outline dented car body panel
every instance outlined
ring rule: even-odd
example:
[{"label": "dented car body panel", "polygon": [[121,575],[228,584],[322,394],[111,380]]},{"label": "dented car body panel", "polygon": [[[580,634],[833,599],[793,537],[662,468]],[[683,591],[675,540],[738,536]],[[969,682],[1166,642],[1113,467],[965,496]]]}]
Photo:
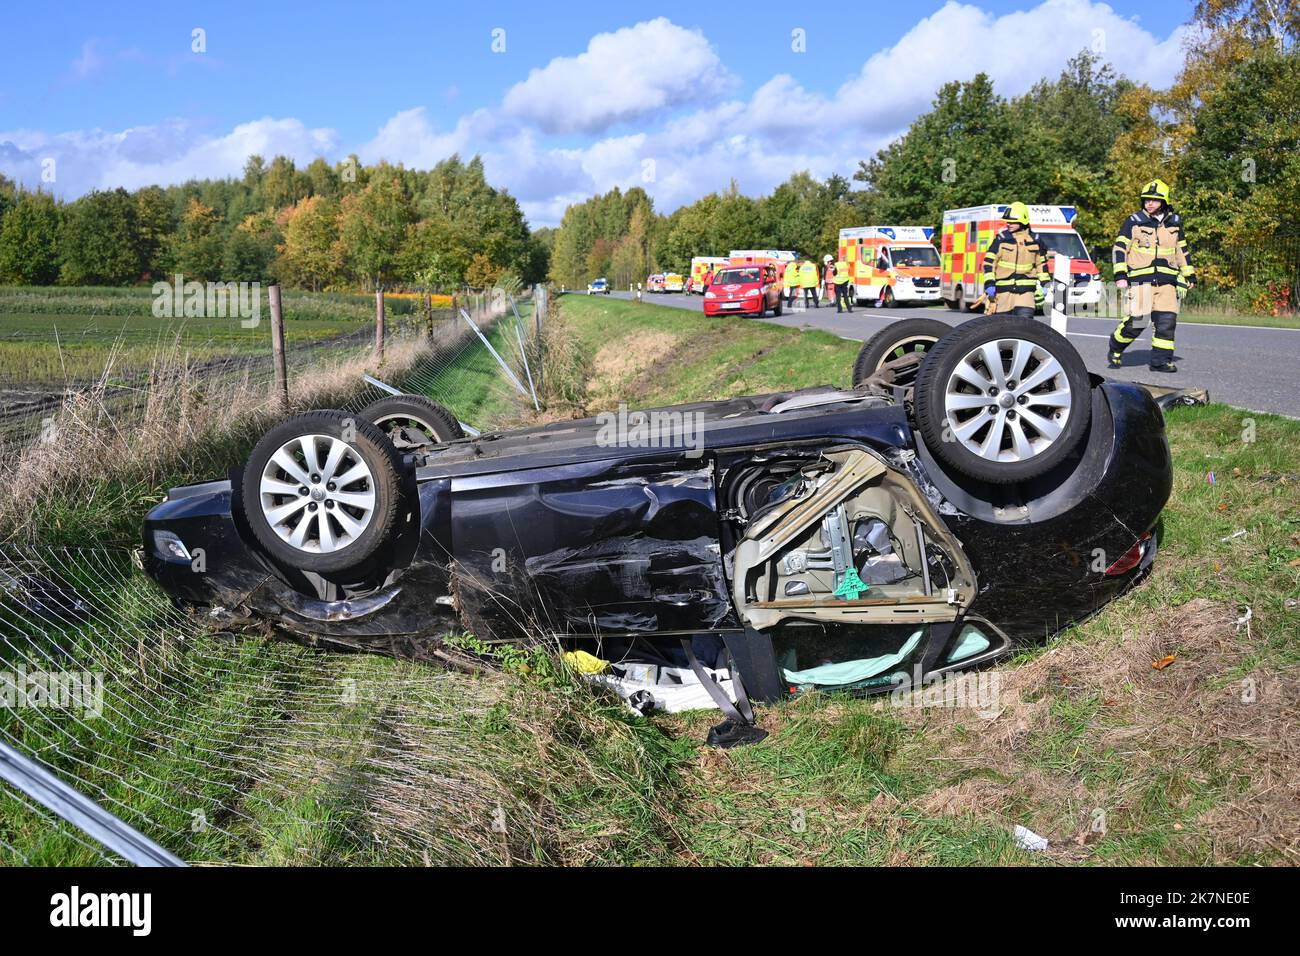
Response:
[{"label": "dented car body panel", "polygon": [[[276,564],[255,547],[227,481],[176,489],[145,518],[145,568],[177,601],[228,616],[261,618],[311,639],[385,651],[431,648],[447,633],[469,630],[486,640],[513,640],[543,631],[571,636],[737,634],[831,618],[870,624],[904,612],[917,621],[985,620],[1012,641],[1034,641],[1090,614],[1134,582],[1150,561],[1108,575],[1108,566],[1151,531],[1169,493],[1172,473],[1161,413],[1147,393],[1126,383],[1098,382],[1092,392],[1097,421],[1077,460],[1030,487],[993,489],[953,481],[933,463],[899,403],[871,392],[820,390],[659,408],[675,424],[666,447],[654,447],[607,416],[449,442],[408,458],[414,489],[412,531],[380,563],[349,579],[328,580]],[[792,469],[812,497],[851,459],[875,476],[850,497],[846,520],[862,522],[883,494],[896,506],[866,530],[894,539],[903,578],[850,600],[769,593],[778,584],[794,593],[815,577],[771,564],[745,581],[736,566],[786,557],[746,551],[746,519],[734,502],[737,482],[766,467]],[[818,547],[816,520],[801,525],[805,551]],[[203,569],[180,556],[203,551]]]}]

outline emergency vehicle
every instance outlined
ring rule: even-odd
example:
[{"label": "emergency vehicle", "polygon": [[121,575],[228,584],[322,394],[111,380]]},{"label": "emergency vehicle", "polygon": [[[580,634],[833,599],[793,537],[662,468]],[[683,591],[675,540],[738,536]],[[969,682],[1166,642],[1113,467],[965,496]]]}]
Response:
[{"label": "emergency vehicle", "polygon": [[839,235],[839,258],[848,263],[856,301],[874,301],[887,306],[909,301],[938,302],[939,296],[940,259],[932,243],[934,228],[918,226],[868,226],[841,229]]},{"label": "emergency vehicle", "polygon": [[663,277],[663,287],[662,291],[666,293],[677,292],[682,292],[685,287],[685,279],[681,274],[675,273],[665,273]]},{"label": "emergency vehicle", "polygon": [[795,252],[787,250],[733,250],[729,252],[728,266],[756,266],[774,265],[778,282],[782,279],[786,266],[797,259]]},{"label": "emergency vehicle", "polygon": [[686,290],[689,293],[704,294],[704,277],[711,272],[716,272],[719,268],[729,264],[729,259],[725,257],[698,256],[691,259],[691,267]]},{"label": "emergency vehicle", "polygon": [[[968,311],[982,293],[981,276],[984,254],[993,238],[1005,226],[1002,217],[1009,204],[994,204],[985,206],[944,211],[940,247],[941,258],[940,295],[950,309]],[[1066,298],[1067,306],[1096,304],[1101,300],[1102,286],[1100,274],[1080,236],[1072,226],[1078,212],[1075,206],[1029,205],[1030,225],[1047,255],[1046,271],[1053,276],[1056,255],[1070,258],[1070,281]]]}]

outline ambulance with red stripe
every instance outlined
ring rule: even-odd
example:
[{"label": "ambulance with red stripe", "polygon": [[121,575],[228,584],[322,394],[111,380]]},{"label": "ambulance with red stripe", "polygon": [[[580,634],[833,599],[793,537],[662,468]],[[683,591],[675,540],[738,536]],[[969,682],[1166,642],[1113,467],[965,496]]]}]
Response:
[{"label": "ambulance with red stripe", "polygon": [[726,257],[697,256],[691,259],[691,267],[686,289],[687,293],[704,294],[705,276],[715,272],[721,267],[728,265],[731,261]]},{"label": "ambulance with red stripe", "polygon": [[[941,231],[940,250],[942,266],[940,286],[940,296],[950,309],[968,311],[982,293],[980,280],[984,253],[994,237],[1004,226],[1002,218],[1009,204],[994,204],[985,206],[945,211]],[[1029,205],[1030,225],[1047,255],[1046,272],[1055,275],[1055,257],[1064,256],[1070,259],[1070,282],[1067,290],[1066,305],[1095,305],[1100,301],[1102,292],[1101,276],[1082,239],[1073,226],[1077,213],[1075,206]]]},{"label": "ambulance with red stripe", "polygon": [[937,302],[940,297],[940,260],[933,244],[934,228],[917,226],[869,226],[841,229],[839,235],[839,258],[848,263],[857,301],[865,300],[889,306],[902,302]]},{"label": "ambulance with red stripe", "polygon": [[778,282],[782,279],[786,266],[796,260],[796,252],[785,250],[733,250],[729,252],[728,266],[759,266],[770,265],[774,266]]}]

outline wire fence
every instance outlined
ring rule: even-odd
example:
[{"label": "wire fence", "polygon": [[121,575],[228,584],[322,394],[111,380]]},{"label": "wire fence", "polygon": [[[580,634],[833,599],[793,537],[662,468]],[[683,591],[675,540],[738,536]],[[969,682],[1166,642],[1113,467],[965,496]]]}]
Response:
[{"label": "wire fence", "polygon": [[[64,547],[0,543],[0,740],[38,761],[148,838],[190,863],[355,864],[504,863],[526,849],[532,809],[487,769],[504,757],[491,735],[473,736],[465,728],[500,704],[496,684],[402,659],[328,652],[257,630],[231,631],[173,605],[133,563],[131,549],[121,544]],[[448,314],[432,318],[432,327],[400,322],[389,350],[393,386],[439,400],[464,421],[486,431],[515,420],[531,406],[468,324]],[[113,865],[124,862],[19,790],[0,786],[0,864]],[[528,302],[517,319],[504,297],[467,303],[474,319],[505,361],[522,369],[520,348],[537,321]],[[300,380],[356,371],[344,408],[355,411],[385,393],[363,381],[348,355],[322,348],[293,353],[290,374]],[[249,391],[269,393],[270,371],[255,363],[203,378],[213,401],[229,401]],[[147,403],[114,405],[107,413],[127,424],[148,413]]]}]

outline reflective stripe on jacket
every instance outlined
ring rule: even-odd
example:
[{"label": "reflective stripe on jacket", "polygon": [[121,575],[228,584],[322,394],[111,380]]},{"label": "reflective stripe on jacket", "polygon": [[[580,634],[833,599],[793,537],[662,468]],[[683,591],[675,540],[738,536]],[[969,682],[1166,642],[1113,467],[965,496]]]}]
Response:
[{"label": "reflective stripe on jacket", "polygon": [[985,252],[981,277],[981,285],[994,284],[998,292],[1028,292],[1049,281],[1045,266],[1045,257],[1036,235],[1028,227],[1013,231],[1005,228],[996,235]]},{"label": "reflective stripe on jacket", "polygon": [[1138,283],[1182,284],[1195,273],[1185,244],[1181,217],[1171,209],[1159,216],[1152,216],[1143,209],[1128,218],[1123,225],[1112,249],[1115,278]]}]

